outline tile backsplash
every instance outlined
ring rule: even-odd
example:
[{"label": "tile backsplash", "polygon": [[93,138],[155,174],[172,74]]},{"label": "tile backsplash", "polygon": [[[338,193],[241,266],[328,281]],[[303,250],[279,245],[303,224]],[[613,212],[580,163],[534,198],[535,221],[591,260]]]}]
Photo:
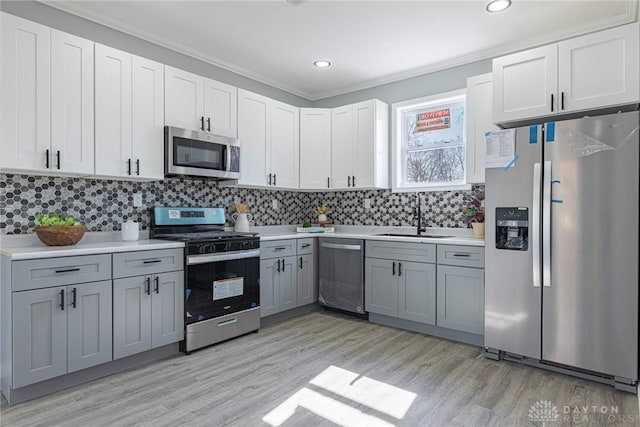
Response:
[{"label": "tile backsplash", "polygon": [[[123,220],[132,219],[140,222],[143,230],[148,229],[150,224],[150,209],[154,206],[219,206],[225,208],[229,224],[236,203],[247,203],[253,216],[252,225],[263,226],[270,225],[298,224],[315,218],[315,208],[325,202],[331,209],[330,220],[337,224],[352,225],[415,226],[412,210],[415,205],[415,193],[393,193],[388,190],[374,190],[323,192],[302,192],[232,187],[219,185],[215,182],[182,178],[169,178],[162,181],[144,182],[86,178],[52,177],[5,174],[0,174],[0,234],[16,234],[29,233],[37,223],[35,217],[38,212],[52,213],[57,212],[73,216],[86,225],[90,231],[117,231]],[[462,220],[461,210],[469,194],[485,191],[483,185],[473,187],[472,191],[431,192],[421,193],[424,225],[436,227],[466,227]],[[133,207],[133,196],[137,193],[143,196],[143,207]],[[364,208],[365,198],[370,200],[371,208]],[[272,209],[274,199],[278,201],[278,209]]]}]

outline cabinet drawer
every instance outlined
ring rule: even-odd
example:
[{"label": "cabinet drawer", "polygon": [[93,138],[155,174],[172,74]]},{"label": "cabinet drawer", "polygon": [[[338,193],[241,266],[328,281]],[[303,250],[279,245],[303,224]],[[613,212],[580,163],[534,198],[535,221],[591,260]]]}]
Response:
[{"label": "cabinet drawer", "polygon": [[94,255],[52,258],[35,260],[13,261],[12,266],[13,274],[12,291],[18,291],[81,283],[98,281],[111,279],[111,254],[102,255]]},{"label": "cabinet drawer", "polygon": [[368,258],[375,258],[393,260],[400,260],[417,262],[436,263],[436,244],[405,242],[392,242],[371,240],[367,240],[365,256]]},{"label": "cabinet drawer", "polygon": [[171,271],[183,270],[184,266],[184,256],[183,249],[164,249],[158,250],[129,252],[113,254],[113,279],[119,278],[153,274]]},{"label": "cabinet drawer", "polygon": [[285,240],[273,241],[261,242],[260,255],[262,259],[278,258],[296,255],[297,247],[296,239],[289,240]]},{"label": "cabinet drawer", "polygon": [[484,268],[484,248],[482,247],[455,245],[438,245],[437,258],[438,264],[460,266],[482,268]]},{"label": "cabinet drawer", "polygon": [[303,239],[297,239],[297,254],[299,255],[312,254],[314,249],[314,238],[305,238]]}]

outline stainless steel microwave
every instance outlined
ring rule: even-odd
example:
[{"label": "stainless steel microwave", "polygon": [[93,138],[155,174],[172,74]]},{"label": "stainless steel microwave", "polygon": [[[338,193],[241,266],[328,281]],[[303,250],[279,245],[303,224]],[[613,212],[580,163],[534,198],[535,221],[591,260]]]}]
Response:
[{"label": "stainless steel microwave", "polygon": [[188,176],[235,180],[240,178],[240,141],[233,138],[180,128],[165,126],[165,176]]}]

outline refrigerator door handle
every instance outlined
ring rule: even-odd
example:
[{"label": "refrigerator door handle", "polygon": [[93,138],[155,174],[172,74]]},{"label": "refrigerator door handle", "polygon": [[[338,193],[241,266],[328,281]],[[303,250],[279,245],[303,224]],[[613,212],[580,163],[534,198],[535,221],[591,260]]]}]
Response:
[{"label": "refrigerator door handle", "polygon": [[541,163],[534,163],[533,180],[533,190],[532,213],[532,228],[531,232],[533,265],[533,287],[541,287],[541,275],[540,252],[540,209],[541,199],[540,195],[541,189]]},{"label": "refrigerator door handle", "polygon": [[551,287],[551,202],[552,197],[551,192],[551,185],[552,179],[551,175],[552,171],[552,161],[545,161],[544,164],[543,178],[544,180],[543,184],[542,229],[542,257],[543,267],[542,271],[543,285],[545,287]]}]

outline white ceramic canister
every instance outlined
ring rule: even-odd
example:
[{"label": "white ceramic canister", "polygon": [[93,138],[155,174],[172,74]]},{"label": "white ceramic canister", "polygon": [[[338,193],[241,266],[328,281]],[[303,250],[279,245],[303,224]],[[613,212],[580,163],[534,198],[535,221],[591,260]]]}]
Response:
[{"label": "white ceramic canister", "polygon": [[121,225],[122,241],[137,241],[139,238],[139,224],[130,220],[122,223]]},{"label": "white ceramic canister", "polygon": [[249,223],[252,219],[252,215],[245,213],[233,213],[232,218],[234,222],[234,230],[237,232],[249,232]]}]

